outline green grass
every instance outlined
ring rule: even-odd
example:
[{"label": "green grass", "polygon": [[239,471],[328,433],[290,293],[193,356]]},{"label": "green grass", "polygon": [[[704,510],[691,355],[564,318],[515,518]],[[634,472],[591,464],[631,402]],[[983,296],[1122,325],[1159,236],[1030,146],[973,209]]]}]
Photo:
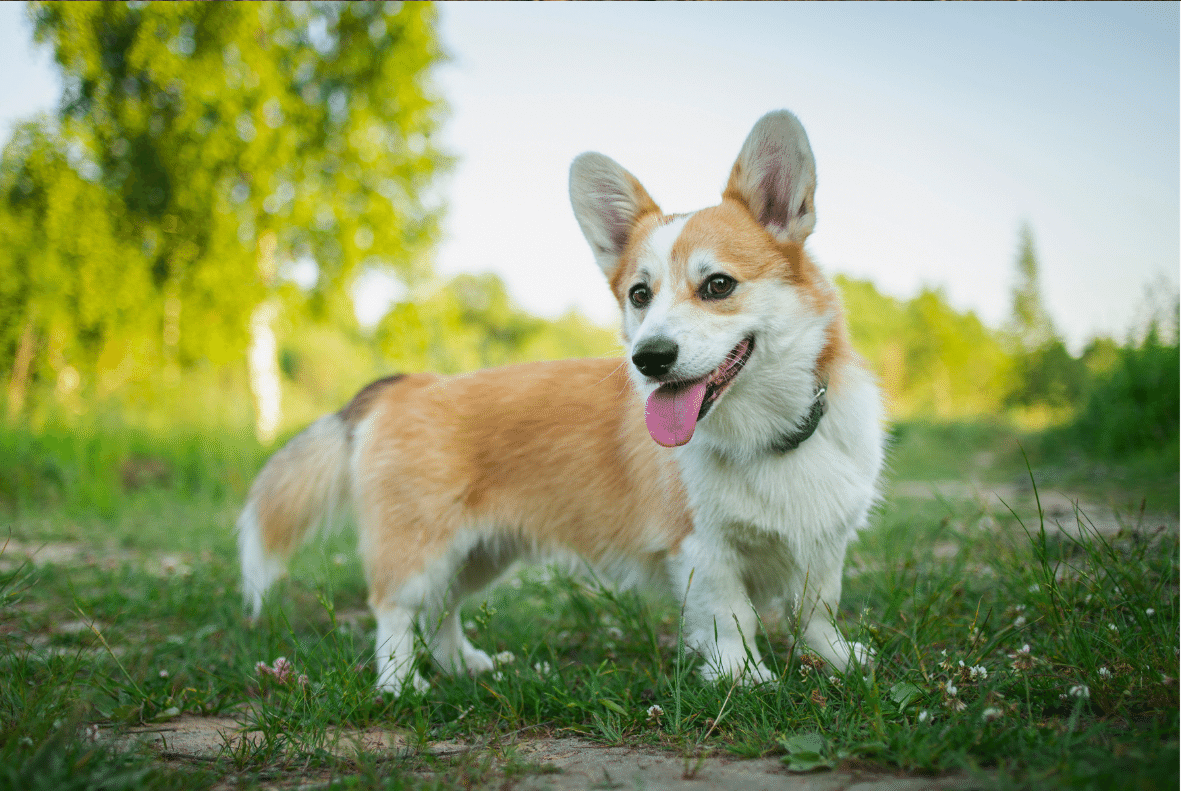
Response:
[{"label": "green grass", "polygon": [[[781,681],[758,687],[705,685],[679,648],[678,603],[615,592],[590,579],[531,568],[467,607],[463,617],[472,641],[491,653],[511,651],[515,659],[481,678],[445,678],[423,663],[433,688],[397,699],[374,694],[373,621],[365,610],[365,589],[346,534],[304,550],[257,625],[246,624],[238,592],[231,521],[262,453],[247,442],[70,437],[0,439],[0,470],[34,462],[65,469],[57,478],[37,471],[5,505],[6,533],[26,546],[53,540],[86,549],[57,563],[34,567],[0,556],[0,788],[208,788],[224,781],[250,785],[312,779],[351,788],[471,787],[508,774],[543,770],[513,758],[511,740],[532,735],[581,735],[607,744],[645,743],[681,754],[690,768],[702,755],[781,756],[789,767],[875,767],[921,774],[968,771],[1001,788],[1175,788],[1178,784],[1178,565],[1175,535],[1138,532],[1072,537],[1040,519],[1034,500],[1012,503],[1015,513],[965,500],[890,499],[851,551],[840,619],[849,636],[873,644],[878,661],[873,671],[836,674],[821,667],[774,622],[757,639]],[[895,448],[895,477],[1011,481],[1021,452],[1018,435],[997,426],[939,427],[903,426]],[[120,752],[86,737],[90,724],[109,732],[136,723],[166,722],[178,713],[244,716],[263,736],[207,762],[162,762],[147,749]],[[399,757],[337,749],[342,730],[373,727],[396,731],[411,748]],[[104,495],[82,480],[131,452],[172,472],[145,483],[108,476]],[[464,758],[444,761],[419,747],[443,739],[490,745]],[[1124,498],[1137,502],[1170,473],[1157,465]],[[294,672],[283,682],[255,670],[283,656]]]}]

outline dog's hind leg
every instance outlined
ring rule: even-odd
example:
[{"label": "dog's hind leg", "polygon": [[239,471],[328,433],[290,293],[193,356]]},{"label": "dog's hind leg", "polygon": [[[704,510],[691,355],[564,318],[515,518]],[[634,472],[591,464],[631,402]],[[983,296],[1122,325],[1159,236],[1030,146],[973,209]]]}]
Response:
[{"label": "dog's hind leg", "polygon": [[488,654],[472,645],[463,633],[460,617],[461,603],[470,595],[483,589],[498,578],[517,557],[517,549],[510,540],[482,540],[476,544],[458,564],[454,572],[449,575],[451,585],[428,598],[420,614],[420,627],[435,662],[444,671],[453,674],[464,672],[475,674],[491,670],[495,664]]}]

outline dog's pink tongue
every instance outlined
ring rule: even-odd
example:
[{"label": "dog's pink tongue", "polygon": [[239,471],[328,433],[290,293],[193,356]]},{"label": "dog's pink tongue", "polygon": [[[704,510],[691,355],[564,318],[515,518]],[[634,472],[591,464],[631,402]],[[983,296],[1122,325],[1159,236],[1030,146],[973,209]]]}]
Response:
[{"label": "dog's pink tongue", "polygon": [[646,424],[652,438],[661,445],[667,447],[674,447],[686,444],[694,433],[696,421],[704,399],[707,387],[707,381],[703,380],[689,387],[668,385],[663,385],[651,394],[647,400],[645,412]]}]

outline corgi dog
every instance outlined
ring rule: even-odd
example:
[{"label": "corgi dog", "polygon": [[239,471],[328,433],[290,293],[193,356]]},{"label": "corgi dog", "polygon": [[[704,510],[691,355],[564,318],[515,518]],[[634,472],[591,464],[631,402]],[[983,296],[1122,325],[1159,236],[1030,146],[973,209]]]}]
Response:
[{"label": "corgi dog", "polygon": [[389,377],[368,385],[338,412],[321,418],[272,456],[254,482],[237,526],[245,597],[254,614],[291,553],[311,531],[351,506],[376,623],[377,687],[395,694],[428,686],[414,666],[416,629],[441,671],[490,671],[494,661],[465,637],[458,614],[464,598],[488,586],[517,560],[571,551],[611,576],[666,585],[684,605],[684,641],[704,659],[704,678],[772,681],[754,640],[759,608],[781,607],[807,645],[837,669],[872,660],[867,647],[845,639],[835,625],[846,547],[877,501],[884,442],[882,402],[874,377],[850,345],[838,292],[803,249],[814,224],[815,163],[805,131],[793,113],[779,110],[760,119],[742,146],[718,205],[687,214],[664,214],[633,175],[605,155],[587,152],[573,161],[569,192],[576,218],[621,308],[626,358],[521,364],[449,377],[424,373]]}]

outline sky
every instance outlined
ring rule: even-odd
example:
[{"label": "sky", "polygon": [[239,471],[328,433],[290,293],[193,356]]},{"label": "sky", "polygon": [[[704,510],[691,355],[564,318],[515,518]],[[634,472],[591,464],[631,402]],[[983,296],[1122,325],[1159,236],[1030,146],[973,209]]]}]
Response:
[{"label": "sky", "polygon": [[[871,280],[886,293],[906,299],[925,287],[941,288],[956,308],[975,311],[989,326],[1000,327],[1009,313],[1020,225],[1031,225],[1040,259],[1042,294],[1057,327],[1075,352],[1097,334],[1124,338],[1143,309],[1148,285],[1176,292],[1181,257],[1179,19],[1177,3],[950,4],[608,3],[480,4],[441,4],[439,34],[451,59],[437,71],[437,88],[451,106],[441,142],[459,161],[440,187],[448,206],[444,240],[434,254],[441,275],[495,270],[524,309],[553,318],[574,306],[604,325],[618,322],[616,306],[571,213],[567,190],[569,162],[586,149],[604,152],[635,174],[665,211],[685,212],[715,204],[741,143],[757,119],[770,110],[788,108],[804,122],[817,162],[817,225],[807,249],[825,270]],[[54,108],[60,87],[47,52],[31,48],[21,6],[0,3],[0,133],[6,136],[14,119]],[[362,311],[379,311],[397,291],[369,282]]]}]

